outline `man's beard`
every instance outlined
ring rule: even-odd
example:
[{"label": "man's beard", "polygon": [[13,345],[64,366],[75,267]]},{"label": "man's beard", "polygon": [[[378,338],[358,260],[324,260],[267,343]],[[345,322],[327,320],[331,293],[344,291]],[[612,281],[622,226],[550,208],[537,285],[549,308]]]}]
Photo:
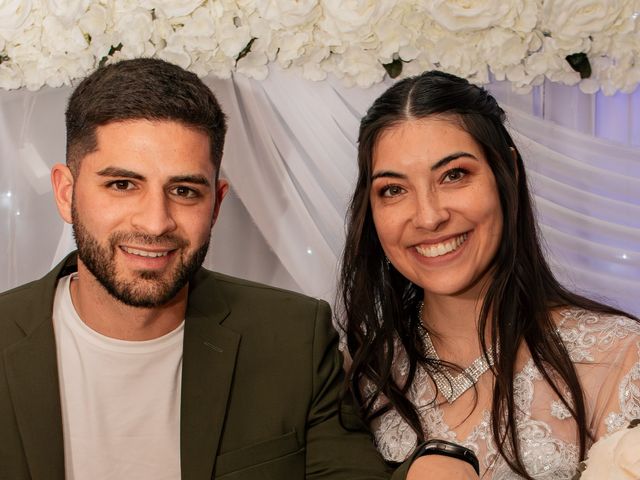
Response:
[{"label": "man's beard", "polygon": [[187,241],[177,236],[169,234],[160,236],[154,236],[138,232],[134,233],[115,232],[109,236],[107,246],[101,246],[80,221],[76,207],[72,204],[72,224],[79,257],[87,268],[107,291],[112,296],[128,306],[144,308],[155,308],[167,304],[186,285],[203,263],[209,247],[209,238],[186,258],[183,253],[176,268],[170,272],[159,272],[151,270],[132,271],[134,278],[130,280],[118,279],[115,257],[120,244],[127,243],[138,245],[167,247],[184,249],[189,245]]}]

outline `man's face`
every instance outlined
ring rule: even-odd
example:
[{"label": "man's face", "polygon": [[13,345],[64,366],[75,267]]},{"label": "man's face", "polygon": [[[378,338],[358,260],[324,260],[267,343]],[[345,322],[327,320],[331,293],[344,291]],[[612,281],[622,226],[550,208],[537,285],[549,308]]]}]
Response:
[{"label": "man's face", "polygon": [[211,230],[227,186],[223,180],[215,182],[215,169],[210,157],[210,140],[204,133],[173,121],[130,120],[108,124],[97,128],[98,149],[82,158],[72,189],[70,212],[80,262],[114,298],[130,306],[152,308],[164,305],[179,293],[202,263],[207,252]]}]

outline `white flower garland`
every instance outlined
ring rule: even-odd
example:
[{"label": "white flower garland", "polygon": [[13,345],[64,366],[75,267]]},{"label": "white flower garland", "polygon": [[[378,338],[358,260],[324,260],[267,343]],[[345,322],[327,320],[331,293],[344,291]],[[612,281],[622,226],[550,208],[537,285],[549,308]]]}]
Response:
[{"label": "white flower garland", "polygon": [[[299,71],[304,78],[322,81],[330,72],[350,84],[366,87],[382,80],[388,71],[406,75],[436,68],[482,83],[488,82],[491,74],[499,80],[508,79],[516,90],[528,90],[546,79],[570,85],[578,83],[584,92],[631,92],[640,81],[640,0],[0,0],[0,89],[37,89],[46,84],[55,87],[87,75],[102,62],[142,56],[155,56],[183,66],[202,76],[209,74],[225,78],[236,72],[258,79],[267,77],[270,62]],[[578,63],[583,77],[567,62],[567,57]]]}]

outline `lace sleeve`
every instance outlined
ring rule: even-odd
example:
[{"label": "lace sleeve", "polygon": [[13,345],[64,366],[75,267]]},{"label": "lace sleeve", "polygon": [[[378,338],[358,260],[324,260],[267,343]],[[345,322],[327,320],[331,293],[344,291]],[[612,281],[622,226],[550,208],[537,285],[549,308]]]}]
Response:
[{"label": "lace sleeve", "polygon": [[610,434],[627,426],[632,419],[640,417],[640,323],[624,317],[616,317],[617,333],[605,350],[597,352],[595,360],[606,368],[607,372],[601,380],[601,388],[594,391],[585,390],[585,394],[593,403],[593,415],[592,427],[596,438]]}]

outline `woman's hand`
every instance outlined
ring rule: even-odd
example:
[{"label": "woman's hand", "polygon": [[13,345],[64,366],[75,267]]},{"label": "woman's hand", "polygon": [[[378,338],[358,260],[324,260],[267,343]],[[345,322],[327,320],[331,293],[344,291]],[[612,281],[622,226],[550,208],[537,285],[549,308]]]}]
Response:
[{"label": "woman's hand", "polygon": [[406,480],[477,480],[479,477],[471,465],[465,461],[442,455],[427,455],[417,458],[412,464],[407,475]]}]

